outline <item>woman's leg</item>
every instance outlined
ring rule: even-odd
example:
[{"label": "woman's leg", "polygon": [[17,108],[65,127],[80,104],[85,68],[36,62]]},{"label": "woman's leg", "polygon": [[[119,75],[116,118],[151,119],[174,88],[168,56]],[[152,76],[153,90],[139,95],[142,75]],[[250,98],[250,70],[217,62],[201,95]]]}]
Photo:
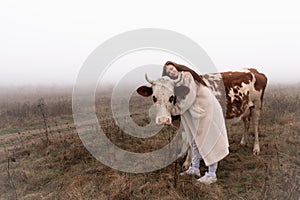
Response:
[{"label": "woman's leg", "polygon": [[216,177],[216,173],[218,165],[218,162],[217,162],[213,164],[208,166],[208,173],[212,176]]},{"label": "woman's leg", "polygon": [[217,181],[216,173],[218,165],[218,162],[217,162],[213,164],[208,166],[208,172],[206,172],[204,176],[199,179],[198,180],[198,181],[207,185],[209,185]]},{"label": "woman's leg", "polygon": [[199,169],[200,165],[201,155],[200,157],[199,151],[194,139],[192,141],[192,167],[198,169]]}]

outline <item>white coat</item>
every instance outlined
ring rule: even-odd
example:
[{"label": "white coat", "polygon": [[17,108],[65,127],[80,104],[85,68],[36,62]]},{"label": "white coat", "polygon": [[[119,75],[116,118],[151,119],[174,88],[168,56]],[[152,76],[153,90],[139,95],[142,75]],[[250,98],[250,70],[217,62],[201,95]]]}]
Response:
[{"label": "white coat", "polygon": [[[221,160],[229,154],[229,145],[225,123],[223,114],[222,109],[218,101],[212,93],[210,89],[194,80],[190,72],[182,72],[182,79],[176,86],[182,85],[188,87],[190,91],[184,98],[178,98],[177,102],[171,112],[172,115],[181,115],[181,126],[183,126],[184,132],[190,135],[195,139],[199,152],[205,163],[207,167],[208,166],[217,162]],[[189,142],[191,145],[191,138]]]}]

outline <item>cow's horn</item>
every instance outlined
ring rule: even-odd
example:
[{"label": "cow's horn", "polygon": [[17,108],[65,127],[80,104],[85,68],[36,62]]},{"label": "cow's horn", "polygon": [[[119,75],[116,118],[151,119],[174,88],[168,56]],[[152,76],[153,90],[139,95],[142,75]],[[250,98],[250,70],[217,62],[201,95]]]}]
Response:
[{"label": "cow's horn", "polygon": [[182,78],[182,73],[180,72],[177,78],[177,79],[174,80],[174,84],[176,84],[180,82]]},{"label": "cow's horn", "polygon": [[150,83],[151,84],[153,84],[154,81],[150,79],[149,78],[147,74],[148,73],[145,73],[145,77],[146,81]]}]

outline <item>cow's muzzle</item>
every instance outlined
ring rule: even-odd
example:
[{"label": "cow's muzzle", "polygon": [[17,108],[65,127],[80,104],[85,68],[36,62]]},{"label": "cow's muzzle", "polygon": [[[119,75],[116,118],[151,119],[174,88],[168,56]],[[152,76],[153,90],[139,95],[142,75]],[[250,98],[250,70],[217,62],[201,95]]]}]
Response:
[{"label": "cow's muzzle", "polygon": [[160,117],[156,117],[156,124],[160,124],[159,125],[163,124],[170,125],[172,122],[172,118],[168,116],[158,116]]}]

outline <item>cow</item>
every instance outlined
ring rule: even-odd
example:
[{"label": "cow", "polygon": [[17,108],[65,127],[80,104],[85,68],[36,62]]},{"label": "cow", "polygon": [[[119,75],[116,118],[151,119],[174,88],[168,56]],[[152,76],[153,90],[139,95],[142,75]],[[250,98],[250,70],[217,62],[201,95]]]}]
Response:
[{"label": "cow", "polygon": [[[240,121],[244,121],[244,130],[242,138],[240,142],[241,145],[245,145],[247,141],[247,137],[250,126],[251,119],[254,127],[254,133],[255,137],[253,149],[253,154],[257,156],[260,152],[259,141],[259,123],[263,100],[264,93],[267,83],[267,77],[253,68],[248,68],[235,71],[207,74],[202,75],[202,78],[206,84],[213,92],[216,97],[219,101],[223,109],[225,119],[230,123],[236,123]],[[156,114],[156,123],[161,124],[160,119],[164,118],[167,120],[162,120],[167,124],[171,124],[171,116],[170,112],[178,91],[183,91],[183,93],[189,92],[183,89],[179,90],[175,86],[177,80],[171,80],[166,77],[162,77],[154,81],[150,80],[146,75],[146,80],[151,83],[151,87],[144,86],[138,87],[137,92],[141,95],[146,97],[152,95],[155,106],[159,104],[159,108]],[[187,159],[183,166],[186,168],[190,165],[190,158],[191,152],[189,148]]]},{"label": "cow", "polygon": [[223,109],[226,121],[233,124],[243,120],[244,126],[244,130],[242,138],[240,142],[241,145],[245,145],[247,141],[247,137],[250,126],[251,120],[254,128],[255,141],[254,139],[253,154],[257,156],[260,152],[259,141],[259,122],[262,108],[263,98],[265,90],[267,83],[267,78],[264,74],[259,72],[253,68],[249,68],[236,71],[231,71],[212,74],[207,74],[203,75],[203,79],[207,85],[213,92],[220,103]]}]

